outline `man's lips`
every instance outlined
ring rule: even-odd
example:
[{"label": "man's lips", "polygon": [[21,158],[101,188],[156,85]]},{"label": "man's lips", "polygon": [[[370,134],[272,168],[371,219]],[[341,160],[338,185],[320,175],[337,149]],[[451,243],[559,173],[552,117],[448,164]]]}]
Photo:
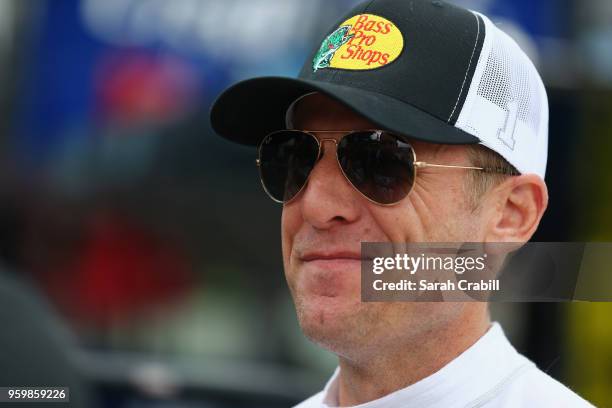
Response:
[{"label": "man's lips", "polygon": [[302,262],[325,261],[361,261],[362,259],[360,252],[342,251],[320,252],[308,252],[299,257]]}]

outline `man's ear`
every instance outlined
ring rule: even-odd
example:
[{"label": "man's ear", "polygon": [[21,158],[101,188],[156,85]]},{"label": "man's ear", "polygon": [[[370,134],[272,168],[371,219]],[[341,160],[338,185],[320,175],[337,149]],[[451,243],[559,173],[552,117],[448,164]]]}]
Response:
[{"label": "man's ear", "polygon": [[509,178],[491,190],[486,199],[487,216],[489,220],[485,234],[487,242],[527,242],[535,232],[548,205],[548,189],[542,178],[534,174],[527,174]]}]

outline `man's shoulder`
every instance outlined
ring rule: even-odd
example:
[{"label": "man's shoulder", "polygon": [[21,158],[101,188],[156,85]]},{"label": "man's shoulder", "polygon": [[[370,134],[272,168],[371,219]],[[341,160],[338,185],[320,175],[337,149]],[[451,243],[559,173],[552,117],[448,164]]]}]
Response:
[{"label": "man's shoulder", "polygon": [[594,407],[569,388],[532,364],[526,366],[522,375],[518,376],[506,386],[504,392],[497,394],[496,398],[492,399],[489,404],[484,404],[483,407],[527,407],[536,406],[545,408],[550,407],[557,407],[561,408],[568,407]]}]

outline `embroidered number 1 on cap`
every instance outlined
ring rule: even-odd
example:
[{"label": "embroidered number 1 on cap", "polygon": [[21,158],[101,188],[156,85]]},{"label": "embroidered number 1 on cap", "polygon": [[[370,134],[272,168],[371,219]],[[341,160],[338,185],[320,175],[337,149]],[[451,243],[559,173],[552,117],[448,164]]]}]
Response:
[{"label": "embroidered number 1 on cap", "polygon": [[331,68],[351,70],[366,70],[380,67],[392,62],[401,54],[404,43],[403,35],[393,23],[382,17],[370,14],[360,14],[345,21],[333,32],[323,40],[320,48],[313,59],[312,67],[314,72],[324,68]]}]

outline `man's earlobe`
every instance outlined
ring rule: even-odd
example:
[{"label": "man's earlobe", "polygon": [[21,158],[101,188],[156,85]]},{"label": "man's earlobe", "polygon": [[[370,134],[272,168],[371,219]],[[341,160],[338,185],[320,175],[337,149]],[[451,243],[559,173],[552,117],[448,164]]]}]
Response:
[{"label": "man's earlobe", "polygon": [[537,174],[527,174],[510,178],[498,186],[494,188],[492,198],[495,202],[489,230],[486,237],[488,242],[527,242],[535,232],[548,205],[548,192],[546,184]]}]

